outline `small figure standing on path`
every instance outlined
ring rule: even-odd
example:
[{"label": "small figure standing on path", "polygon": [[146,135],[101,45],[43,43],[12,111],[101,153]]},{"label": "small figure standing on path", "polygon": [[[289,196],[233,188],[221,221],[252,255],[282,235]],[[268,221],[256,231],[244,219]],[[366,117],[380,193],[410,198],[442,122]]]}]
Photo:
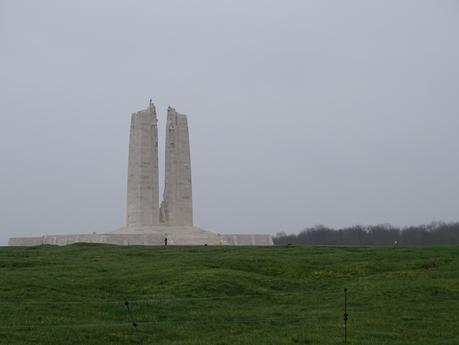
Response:
[{"label": "small figure standing on path", "polygon": [[168,241],[166,236],[164,239],[164,245],[167,246]]}]

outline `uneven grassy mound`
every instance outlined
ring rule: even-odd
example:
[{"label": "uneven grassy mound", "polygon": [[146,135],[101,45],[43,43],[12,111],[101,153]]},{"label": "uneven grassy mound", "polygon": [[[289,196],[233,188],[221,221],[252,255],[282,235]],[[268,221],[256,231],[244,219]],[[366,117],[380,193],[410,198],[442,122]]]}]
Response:
[{"label": "uneven grassy mound", "polygon": [[397,248],[327,247],[121,247],[98,245],[75,245],[66,247],[0,247],[0,344],[179,344],[183,345],[254,344],[343,344],[343,288],[348,287],[348,344],[370,344],[459,344],[459,247]]}]

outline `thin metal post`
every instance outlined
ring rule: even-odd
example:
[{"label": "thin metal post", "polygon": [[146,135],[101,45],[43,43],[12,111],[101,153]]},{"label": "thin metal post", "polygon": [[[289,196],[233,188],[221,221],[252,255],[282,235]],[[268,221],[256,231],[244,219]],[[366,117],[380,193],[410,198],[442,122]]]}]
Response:
[{"label": "thin metal post", "polygon": [[137,330],[137,324],[134,319],[130,309],[128,300],[125,300],[125,303],[124,303],[127,309],[131,323],[135,330],[136,328]]},{"label": "thin metal post", "polygon": [[[137,322],[136,322],[132,313],[129,304],[129,302],[126,298],[125,303],[124,303],[127,309],[131,323],[134,329],[137,336],[139,335],[137,326],[138,326]],[[142,340],[140,340],[140,344],[142,344]]]},{"label": "thin metal post", "polygon": [[348,316],[349,316],[347,312],[347,288],[344,288],[344,318],[343,316],[344,322],[344,343],[347,344],[347,326]]}]

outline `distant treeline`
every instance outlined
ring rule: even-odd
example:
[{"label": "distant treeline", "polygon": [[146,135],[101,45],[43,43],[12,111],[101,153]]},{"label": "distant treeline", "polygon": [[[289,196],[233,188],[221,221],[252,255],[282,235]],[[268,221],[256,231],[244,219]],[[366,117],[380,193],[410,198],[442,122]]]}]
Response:
[{"label": "distant treeline", "polygon": [[459,223],[445,223],[438,222],[427,225],[413,226],[402,228],[395,227],[391,225],[356,226],[338,229],[334,229],[319,225],[312,228],[308,228],[296,234],[277,233],[273,240],[276,245],[298,244],[311,245],[413,245],[432,245],[459,244]]}]

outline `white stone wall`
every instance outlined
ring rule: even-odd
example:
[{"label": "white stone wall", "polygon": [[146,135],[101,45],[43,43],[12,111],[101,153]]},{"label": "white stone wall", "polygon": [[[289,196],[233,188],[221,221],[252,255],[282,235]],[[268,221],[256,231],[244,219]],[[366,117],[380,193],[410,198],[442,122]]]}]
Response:
[{"label": "white stone wall", "polygon": [[127,212],[127,226],[151,226],[159,224],[159,193],[158,170],[158,147],[157,120],[156,111],[154,105],[150,102],[149,107],[145,110],[140,111],[132,114],[131,122],[129,152],[128,171]]},{"label": "white stone wall", "polygon": [[54,235],[38,237],[9,238],[9,246],[26,246],[55,245],[62,246],[77,243],[94,243],[120,245],[137,245],[160,246],[164,245],[164,238],[168,237],[168,245],[221,245],[244,246],[272,246],[273,242],[270,235],[250,235],[238,234],[234,235],[218,234],[212,233],[198,228],[188,227],[159,227],[159,232],[154,229],[140,233],[118,233],[96,234],[64,235]]}]

